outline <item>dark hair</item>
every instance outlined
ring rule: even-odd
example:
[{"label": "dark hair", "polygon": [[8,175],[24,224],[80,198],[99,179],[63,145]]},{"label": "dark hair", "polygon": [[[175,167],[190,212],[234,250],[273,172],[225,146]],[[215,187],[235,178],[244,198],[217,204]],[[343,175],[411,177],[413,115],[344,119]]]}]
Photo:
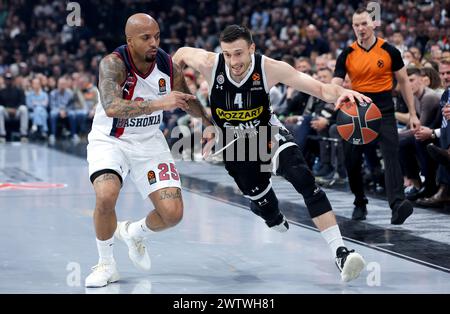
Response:
[{"label": "dark hair", "polygon": [[439,72],[439,63],[433,60],[426,59],[426,62],[424,63],[429,63],[432,67],[434,69],[438,72]]},{"label": "dark hair", "polygon": [[232,25],[228,26],[221,32],[220,37],[220,42],[230,43],[235,41],[239,39],[243,39],[246,40],[249,45],[253,43],[253,40],[252,35],[250,31],[247,27],[243,26],[235,25]]},{"label": "dark hair", "polygon": [[436,89],[440,87],[441,85],[441,80],[439,74],[440,73],[433,68],[431,67],[424,67],[420,69],[421,75],[422,76],[426,76],[428,77],[430,81],[430,86],[428,86],[432,89]]},{"label": "dark hair", "polygon": [[415,75],[419,75],[419,76],[421,75],[420,70],[420,69],[414,66],[410,66],[408,67],[407,68],[407,74],[408,76]]},{"label": "dark hair", "polygon": [[289,55],[285,55],[282,57],[282,61],[286,62],[287,63],[293,67],[295,67],[295,58],[293,56]]},{"label": "dark hair", "polygon": [[440,65],[450,65],[450,58],[444,58],[446,59],[441,59],[440,61]]},{"label": "dark hair", "polygon": [[311,66],[312,64],[310,59],[306,57],[301,57],[296,61],[301,62],[306,62]]},{"label": "dark hair", "polygon": [[359,8],[355,11],[353,15],[357,14],[361,14],[365,12],[369,14],[371,13],[366,9],[368,8],[362,7],[361,7]]}]

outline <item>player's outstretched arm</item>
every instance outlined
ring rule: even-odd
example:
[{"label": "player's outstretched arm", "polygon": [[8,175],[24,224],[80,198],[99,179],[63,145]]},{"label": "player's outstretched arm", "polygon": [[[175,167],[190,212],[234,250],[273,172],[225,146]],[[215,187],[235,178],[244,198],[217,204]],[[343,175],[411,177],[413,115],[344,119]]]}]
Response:
[{"label": "player's outstretched arm", "polygon": [[126,78],[126,69],[122,60],[114,54],[110,54],[102,59],[99,69],[99,89],[102,105],[108,117],[121,118],[131,118],[147,114],[160,110],[171,110],[178,107],[183,109],[187,107],[187,101],[191,99],[195,99],[195,96],[190,95],[178,92],[174,92],[156,100],[136,101],[138,100],[126,100],[122,98],[122,90],[121,85]]},{"label": "player's outstretched arm", "polygon": [[360,101],[372,102],[370,98],[353,90],[349,90],[335,84],[324,84],[308,75],[298,71],[288,64],[284,62],[275,60],[267,57],[265,64],[266,77],[267,77],[269,88],[280,82],[284,84],[292,87],[302,92],[309,94],[326,102],[338,104],[348,98],[349,100],[354,102],[356,97]]},{"label": "player's outstretched arm", "polygon": [[186,65],[201,73],[205,78],[210,85],[211,81],[212,69],[213,68],[216,54],[203,49],[187,47],[182,47],[177,50],[172,59],[174,63],[178,65],[180,69],[183,69],[185,65]]},{"label": "player's outstretched arm", "polygon": [[[200,102],[196,99],[188,100],[188,106],[184,110],[193,117],[202,118],[202,121],[205,126],[213,125],[208,117],[204,108]],[[178,65],[175,62],[173,65],[173,71],[174,81],[173,88],[174,90],[182,92],[186,94],[190,94],[190,91],[186,83],[185,78],[182,71]]]}]

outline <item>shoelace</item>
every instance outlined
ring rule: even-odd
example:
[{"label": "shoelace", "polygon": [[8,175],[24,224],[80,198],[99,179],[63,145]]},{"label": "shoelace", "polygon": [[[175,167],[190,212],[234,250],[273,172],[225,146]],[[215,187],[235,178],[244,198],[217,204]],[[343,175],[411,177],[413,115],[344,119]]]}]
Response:
[{"label": "shoelace", "polygon": [[350,250],[349,251],[346,247],[342,252],[343,254],[344,255],[336,258],[339,258],[341,260],[346,257],[351,253],[355,252],[355,250],[354,249]]},{"label": "shoelace", "polygon": [[356,251],[353,249],[351,250],[345,249],[345,252],[347,255],[354,252]]},{"label": "shoelace", "polygon": [[102,271],[106,271],[108,266],[109,266],[109,264],[101,263],[99,264],[98,264],[92,267],[92,270],[98,272]]},{"label": "shoelace", "polygon": [[344,248],[340,253],[343,255],[341,256],[336,256],[336,263],[340,271],[342,271],[346,260],[349,254],[355,252],[355,249],[349,250],[346,248]]},{"label": "shoelace", "polygon": [[[143,242],[143,239],[139,239],[135,240],[133,238],[133,243],[136,248],[137,252],[141,255],[143,255],[145,251],[145,246]],[[128,222],[125,227],[124,233],[126,234],[125,237],[129,237],[128,230],[128,228],[130,224],[130,222]]]},{"label": "shoelace", "polygon": [[145,246],[143,242],[143,240],[137,240],[136,242],[135,240],[135,245],[139,254],[142,255],[144,254],[145,250]]}]

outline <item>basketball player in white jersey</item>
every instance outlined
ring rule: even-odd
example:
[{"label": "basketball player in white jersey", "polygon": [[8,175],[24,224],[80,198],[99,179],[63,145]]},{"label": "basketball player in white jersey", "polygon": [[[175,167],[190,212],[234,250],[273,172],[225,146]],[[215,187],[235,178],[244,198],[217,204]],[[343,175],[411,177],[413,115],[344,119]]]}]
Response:
[{"label": "basketball player in white jersey", "polygon": [[[182,219],[183,207],[180,185],[180,179],[166,141],[159,128],[163,111],[180,108],[197,117],[205,117],[201,104],[190,94],[181,71],[173,65],[170,56],[159,48],[160,32],[158,24],[151,16],[144,14],[135,14],[128,19],[125,29],[127,44],[118,48],[101,61],[99,72],[99,89],[102,105],[97,107],[91,132],[88,137],[88,151],[89,173],[96,195],[96,204],[94,214],[94,221],[99,257],[99,261],[85,281],[85,287],[101,287],[120,279],[113,255],[114,235],[127,244],[130,258],[135,266],[145,271],[150,269],[151,264],[144,240],[153,232],[161,231],[175,225]],[[144,199],[150,198],[154,208],[147,216],[136,222],[117,222],[115,210],[116,202],[123,182],[128,173]]]},{"label": "basketball player in white jersey", "polygon": [[[250,32],[247,28],[236,25],[230,25],[223,30],[220,37],[221,53],[217,54],[200,49],[185,47],[179,49],[173,57],[174,62],[181,66],[187,65],[200,72],[206,79],[210,87],[209,94],[213,123],[220,128],[222,134],[234,131],[234,137],[225,137],[224,148],[235,142],[250,140],[259,137],[259,141],[267,141],[266,147],[279,147],[272,150],[271,164],[274,174],[282,176],[291,183],[298,192],[302,194],[307,208],[313,221],[328,244],[340,272],[343,281],[349,281],[358,277],[364,266],[364,259],[353,250],[348,250],[345,246],[330,203],[325,194],[315,183],[314,177],[306,164],[299,148],[295,143],[292,136],[272,113],[269,95],[269,90],[278,83],[282,83],[330,103],[339,104],[345,99],[371,102],[369,98],[357,92],[332,84],[324,84],[303,73],[297,71],[287,63],[269,58],[255,52],[255,45]],[[281,232],[289,230],[289,224],[278,207],[278,200],[271,186],[271,172],[261,171],[261,167],[266,161],[262,159],[237,160],[233,154],[224,154],[225,167],[243,193],[250,201],[250,209],[257,215],[264,219],[268,227]],[[272,128],[278,132],[269,142],[263,134],[264,127]]]}]

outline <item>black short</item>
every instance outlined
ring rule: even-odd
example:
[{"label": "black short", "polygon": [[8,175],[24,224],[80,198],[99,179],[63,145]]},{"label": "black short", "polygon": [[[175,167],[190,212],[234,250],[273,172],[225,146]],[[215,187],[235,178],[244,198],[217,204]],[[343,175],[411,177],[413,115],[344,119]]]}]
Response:
[{"label": "black short", "polygon": [[272,148],[278,147],[276,150],[272,150],[272,158],[266,161],[256,160],[258,161],[233,161],[225,160],[225,167],[229,174],[235,181],[240,190],[247,196],[253,196],[258,195],[268,188],[271,184],[270,180],[272,173],[276,173],[279,154],[281,152],[288,147],[295,146],[294,139],[288,130],[280,127],[279,135],[271,141],[277,141],[277,145],[269,144]]},{"label": "black short", "polygon": [[252,197],[257,195],[267,189],[270,184],[271,172],[261,171],[262,163],[257,161],[253,162],[237,161],[233,161],[231,162],[225,162],[225,167],[229,175],[233,178],[237,185],[244,195]]}]

